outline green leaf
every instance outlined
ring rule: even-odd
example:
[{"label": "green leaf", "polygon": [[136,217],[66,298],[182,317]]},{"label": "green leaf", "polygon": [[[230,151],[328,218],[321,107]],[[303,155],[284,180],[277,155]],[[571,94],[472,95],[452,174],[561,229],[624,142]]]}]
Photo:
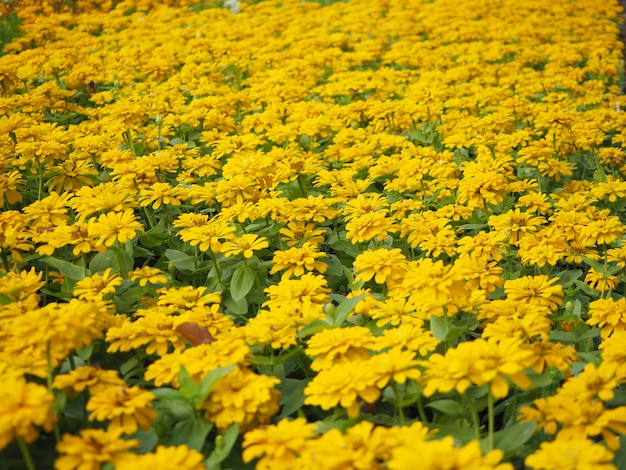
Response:
[{"label": "green leaf", "polygon": [[256,279],[256,272],[249,267],[241,263],[236,269],[232,277],[230,285],[230,292],[232,297],[235,302],[238,302],[245,298],[252,288]]},{"label": "green leaf", "polygon": [[332,313],[328,315],[327,321],[334,326],[341,326],[346,320],[349,314],[353,312],[356,305],[364,298],[366,294],[362,294],[355,297],[348,298],[339,303],[339,304]]},{"label": "green leaf", "polygon": [[221,462],[225,460],[229,455],[237,439],[239,432],[239,425],[235,422],[225,431],[223,435],[218,435],[215,441],[215,448],[210,455],[205,461],[206,470],[219,470]]},{"label": "green leaf", "polygon": [[484,229],[488,227],[488,224],[480,223],[471,223],[469,224],[464,224],[459,226],[458,228],[467,231],[476,230],[480,230]]},{"label": "green leaf", "polygon": [[583,262],[596,270],[596,272],[600,272],[604,271],[604,267],[605,267],[604,263],[599,262],[583,256],[582,259]]},{"label": "green leaf", "polygon": [[319,319],[315,320],[307,325],[295,335],[297,339],[313,335],[319,332],[332,327],[333,326],[324,320]]},{"label": "green leaf", "polygon": [[459,416],[463,414],[463,410],[461,406],[457,401],[450,399],[442,399],[427,403],[426,406],[434,409],[449,416]]},{"label": "green leaf", "polygon": [[134,269],[134,258],[124,250],[119,250],[115,258],[114,269],[124,277],[126,278],[129,272]]},{"label": "green leaf", "polygon": [[311,379],[290,379],[288,378],[283,380],[279,388],[281,392],[280,404],[282,408],[279,418],[284,418],[290,416],[298,410],[302,408],[305,399],[304,390]]},{"label": "green leaf", "polygon": [[198,405],[203,401],[204,401],[218,381],[232,371],[237,366],[231,365],[232,366],[219,367],[213,370],[209,373],[197,384],[198,388],[197,394],[193,398],[194,407]]},{"label": "green leaf", "polygon": [[6,305],[11,303],[15,301],[11,298],[3,294],[0,294],[0,305]]},{"label": "green leaf", "polygon": [[85,271],[83,267],[77,266],[67,261],[62,260],[54,257],[46,257],[41,259],[41,261],[50,266],[56,269],[63,274],[66,278],[71,280],[78,281],[84,279],[85,275]]},{"label": "green leaf", "polygon": [[180,251],[177,250],[167,249],[164,254],[167,259],[173,264],[175,268],[183,274],[189,275],[194,273],[195,269],[196,258],[188,255]]},{"label": "green leaf", "polygon": [[199,386],[192,378],[186,369],[182,364],[178,374],[178,378],[180,386],[180,391],[183,397],[191,401],[199,392]]},{"label": "green leaf", "polygon": [[180,400],[184,399],[180,392],[180,391],[170,388],[159,388],[151,390],[151,393],[161,400]]},{"label": "green leaf", "polygon": [[533,383],[533,389],[541,388],[549,386],[553,383],[554,379],[550,374],[538,374],[531,373],[529,376]]},{"label": "green leaf", "polygon": [[587,363],[591,363],[598,367],[601,361],[601,359],[599,355],[599,351],[588,352],[578,351],[578,356],[585,361],[585,365]]},{"label": "green leaf", "polygon": [[108,250],[105,252],[96,254],[91,260],[89,264],[89,268],[92,273],[102,272],[109,268],[113,268],[116,262],[114,250]]},{"label": "green leaf", "polygon": [[602,331],[598,328],[593,328],[588,330],[581,335],[577,338],[577,342],[583,340],[595,338],[600,336],[601,332]]},{"label": "green leaf", "polygon": [[564,270],[558,273],[557,276],[559,279],[559,283],[565,288],[569,287],[578,279],[583,275],[583,271],[579,269],[575,270]]},{"label": "green leaf", "polygon": [[189,448],[200,451],[205,443],[207,437],[213,426],[213,424],[199,417],[194,416],[193,418],[184,420],[177,423],[174,428],[172,438],[170,444],[176,446],[186,444]]},{"label": "green leaf", "polygon": [[223,304],[232,312],[238,315],[247,315],[249,307],[248,303],[245,298],[241,299],[238,301],[234,300],[231,295],[227,292],[225,292],[222,299]]},{"label": "green leaf", "polygon": [[158,227],[155,228],[139,235],[139,241],[144,247],[152,248],[160,246],[167,242],[171,237],[168,233],[160,231],[156,231]]},{"label": "green leaf", "polygon": [[140,429],[134,434],[130,438],[138,440],[140,444],[139,448],[135,449],[136,452],[141,453],[145,453],[153,451],[158,443],[159,438],[154,428],[152,428],[147,431],[144,431]]},{"label": "green leaf", "polygon": [[192,405],[186,400],[181,398],[182,399],[166,399],[159,402],[157,406],[159,410],[165,409],[178,421],[190,419],[196,415],[196,411]]},{"label": "green leaf", "polygon": [[139,363],[137,357],[133,356],[125,362],[120,366],[120,373],[124,376],[125,376],[131,372],[135,369],[136,369]]},{"label": "green leaf", "polygon": [[536,422],[525,422],[517,424],[494,433],[494,441],[495,447],[500,449],[505,453],[511,453],[519,449],[531,438],[535,431],[536,427]]},{"label": "green leaf", "polygon": [[618,469],[626,469],[626,445],[623,445],[623,441],[622,444],[619,449],[615,452],[615,456],[613,462]]},{"label": "green leaf", "polygon": [[430,327],[434,337],[441,341],[451,340],[460,337],[468,329],[464,326],[458,326],[452,325],[449,319],[432,314],[430,316]]},{"label": "green leaf", "polygon": [[449,424],[440,424],[434,423],[427,426],[435,430],[435,434],[437,438],[441,438],[449,435],[452,436],[463,445],[470,441],[474,439],[475,436],[473,428],[466,426],[457,425]]},{"label": "green leaf", "polygon": [[551,332],[550,331],[549,340],[559,342],[565,344],[574,344],[576,341],[576,337],[574,332],[568,332],[557,330],[555,330]]},{"label": "green leaf", "polygon": [[87,362],[89,358],[90,358],[92,354],[94,349],[95,343],[91,343],[75,350],[76,354],[82,361]]},{"label": "green leaf", "polygon": [[349,241],[344,239],[337,239],[333,236],[333,240],[329,244],[335,252],[340,253],[344,253],[352,258],[356,258],[360,253],[359,249]]}]

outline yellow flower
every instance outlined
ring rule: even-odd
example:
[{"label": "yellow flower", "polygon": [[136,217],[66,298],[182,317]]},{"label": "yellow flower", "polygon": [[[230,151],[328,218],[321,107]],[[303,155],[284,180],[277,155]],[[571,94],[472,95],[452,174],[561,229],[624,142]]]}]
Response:
[{"label": "yellow flower", "polygon": [[234,339],[230,337],[220,338],[209,344],[202,344],[187,349],[182,352],[178,351],[163,356],[148,367],[144,376],[148,380],[154,380],[157,387],[167,383],[179,387],[178,376],[181,366],[185,367],[192,379],[198,382],[215,368],[233,365],[240,365],[244,366],[248,364],[247,357],[251,354],[250,347],[241,339]]},{"label": "yellow flower", "polygon": [[188,242],[192,247],[197,246],[201,251],[205,252],[210,250],[214,253],[220,253],[223,240],[232,240],[235,236],[235,228],[226,220],[214,218],[201,225],[195,225],[181,229],[178,234],[183,241]]},{"label": "yellow flower", "polygon": [[145,431],[151,427],[156,415],[151,403],[155,399],[154,395],[138,386],[127,387],[123,386],[111,386],[95,390],[86,405],[86,410],[90,412],[88,420],[104,421],[109,419],[109,431],[133,435],[139,427]]},{"label": "yellow flower", "polygon": [[547,264],[553,266],[566,255],[567,244],[565,238],[561,234],[552,236],[541,234],[531,234],[521,239],[518,244],[519,246],[518,256],[524,265],[535,265],[542,267]]},{"label": "yellow flower", "polygon": [[509,392],[509,386],[505,379],[509,378],[522,389],[527,389],[532,384],[529,377],[523,372],[532,365],[533,352],[520,347],[522,343],[518,338],[490,338],[486,340],[480,338],[472,341],[461,343],[454,348],[448,350],[445,355],[434,354],[423,364],[427,367],[422,380],[425,386],[424,395],[429,396],[436,392],[446,393],[454,389],[463,394],[472,383],[479,386],[489,385],[494,398],[505,398]]},{"label": "yellow flower", "polygon": [[419,362],[415,360],[416,352],[403,350],[398,345],[388,351],[377,354],[368,361],[366,367],[373,369],[378,376],[378,380],[376,382],[376,386],[381,389],[385,387],[391,379],[398,384],[404,384],[407,379],[418,380],[421,376],[421,372],[416,368]]},{"label": "yellow flower", "polygon": [[485,258],[465,255],[460,257],[456,265],[464,274],[467,283],[467,287],[472,290],[482,289],[488,294],[492,293],[497,288],[503,285],[502,275],[503,269],[498,265],[496,261],[489,261]]},{"label": "yellow flower", "polygon": [[306,272],[315,270],[321,273],[325,273],[328,267],[326,263],[317,260],[319,258],[324,257],[326,253],[317,251],[317,247],[305,241],[301,247],[294,247],[284,251],[278,251],[274,252],[273,260],[273,265],[270,271],[270,275],[283,270],[287,270],[282,274],[281,279],[289,279],[292,275],[295,277],[300,277]]},{"label": "yellow flower", "polygon": [[254,255],[254,251],[258,251],[270,246],[266,239],[255,234],[245,234],[236,238],[232,241],[227,241],[223,243],[221,251],[227,257],[243,253],[244,258],[249,259]]},{"label": "yellow flower", "polygon": [[327,232],[323,229],[316,229],[314,224],[308,224],[304,222],[295,222],[293,221],[288,223],[286,227],[280,229],[279,232],[282,236],[281,239],[287,241],[287,246],[292,247],[298,244],[302,241],[308,242],[312,245],[316,246],[324,241],[324,234]]},{"label": "yellow flower", "polygon": [[406,259],[399,248],[390,250],[384,249],[373,250],[368,250],[358,255],[353,264],[354,269],[357,274],[355,280],[367,282],[373,278],[377,284],[383,284],[388,281],[388,285],[392,285],[400,281],[404,272],[406,265]]},{"label": "yellow flower", "polygon": [[55,249],[61,248],[68,245],[73,245],[72,255],[77,256],[95,251],[104,252],[106,248],[103,244],[98,241],[97,237],[94,233],[95,221],[91,220],[87,223],[76,222],[72,225],[67,225],[63,223],[57,226],[51,231],[47,231],[37,235],[34,239],[35,241],[47,244],[37,247],[36,251],[42,255],[52,255]]},{"label": "yellow flower", "polygon": [[603,403],[597,400],[582,400],[577,396],[571,396],[560,391],[556,394],[545,399],[537,399],[533,402],[534,407],[524,407],[520,408],[521,421],[536,421],[539,428],[543,427],[547,433],[552,434],[556,433],[559,426],[562,428],[556,438],[574,439],[581,440],[588,437],[601,436],[611,450],[616,450],[620,447],[619,439],[614,433],[626,434],[626,406],[622,406],[612,409],[606,409]]},{"label": "yellow flower", "polygon": [[31,298],[35,299],[37,304],[39,301],[39,297],[36,292],[45,285],[45,281],[42,281],[43,272],[37,272],[34,267],[27,271],[25,270],[18,272],[9,272],[4,276],[0,278],[0,294],[5,296],[14,301],[20,302],[24,302]]},{"label": "yellow flower", "polygon": [[557,284],[558,278],[549,279],[545,274],[538,276],[525,276],[517,279],[505,281],[504,288],[508,298],[515,301],[522,301],[530,303],[535,303],[546,306],[553,310],[563,303],[563,290],[561,285]]},{"label": "yellow flower", "polygon": [[76,392],[81,392],[87,388],[92,394],[102,387],[117,386],[124,386],[124,381],[118,375],[117,371],[113,370],[106,370],[91,366],[80,366],[66,374],[59,374],[55,376],[53,383],[53,387],[57,389],[72,389]]},{"label": "yellow flower", "polygon": [[581,235],[582,239],[588,246],[599,244],[608,244],[616,240],[621,238],[624,232],[624,228],[618,216],[609,215],[610,211],[609,209],[599,211],[594,215],[594,219],[583,228]]},{"label": "yellow flower", "polygon": [[29,250],[33,247],[29,241],[30,235],[26,228],[26,221],[29,219],[16,211],[5,211],[0,213],[0,251],[12,255],[13,261],[18,262],[22,261],[22,256],[20,252]]},{"label": "yellow flower", "polygon": [[121,244],[127,241],[135,238],[137,231],[143,231],[143,226],[137,220],[132,210],[126,210],[123,212],[111,212],[100,215],[97,222],[94,224],[93,231],[94,235],[99,237],[99,241],[108,247],[112,246],[116,241]]},{"label": "yellow flower", "polygon": [[490,216],[487,223],[496,231],[504,236],[508,236],[510,245],[518,242],[521,238],[537,231],[539,225],[545,223],[544,217],[537,217],[528,212],[521,212],[518,208],[503,214]]},{"label": "yellow flower", "polygon": [[141,287],[145,287],[148,283],[151,284],[167,284],[168,279],[161,270],[153,267],[147,266],[142,267],[144,268],[135,268],[135,270],[130,273],[130,279],[134,281],[138,280]]},{"label": "yellow flower", "polygon": [[394,347],[398,347],[419,353],[422,357],[435,350],[440,341],[434,338],[431,331],[420,326],[404,323],[396,327],[384,330],[382,336],[376,337],[375,346],[371,349],[380,350]]},{"label": "yellow flower", "polygon": [[440,260],[434,262],[429,258],[423,258],[418,261],[409,263],[401,284],[399,284],[389,291],[389,297],[408,297],[407,305],[416,310],[440,316],[447,314],[453,315],[461,305],[465,304],[470,296],[470,292],[467,288],[462,270],[456,265],[449,266]]},{"label": "yellow flower", "polygon": [[39,434],[36,427],[42,427],[47,431],[52,431],[52,424],[56,421],[56,417],[52,412],[52,407],[54,403],[54,397],[44,386],[26,381],[23,377],[12,377],[8,374],[3,380],[3,384],[0,390],[0,449],[5,448],[14,438],[19,438],[28,443],[35,441]]},{"label": "yellow flower", "polygon": [[181,205],[181,202],[187,198],[187,190],[180,186],[173,187],[168,183],[156,183],[147,188],[141,189],[140,194],[140,205],[143,207],[152,205],[152,209],[157,210],[162,204],[176,207]]},{"label": "yellow flower", "polygon": [[328,369],[336,364],[350,364],[350,362],[366,360],[371,357],[368,349],[372,348],[375,338],[367,328],[358,326],[347,328],[333,328],[324,330],[314,335],[309,339],[306,350],[307,355],[314,357],[311,368],[316,371]]},{"label": "yellow flower", "polygon": [[80,159],[70,157],[46,169],[45,176],[53,175],[46,183],[49,187],[51,191],[55,191],[62,192],[76,190],[83,186],[93,186],[94,180],[91,178],[98,173],[92,166],[91,161]]},{"label": "yellow flower", "polygon": [[606,299],[600,299],[593,301],[589,304],[589,312],[590,317],[586,322],[590,325],[596,325],[601,328],[601,338],[607,338],[616,333],[620,333],[626,331],[626,299],[622,298],[616,300],[610,298]]},{"label": "yellow flower", "polygon": [[605,273],[597,272],[592,266],[587,273],[584,281],[588,284],[590,288],[600,292],[602,295],[606,292],[615,290],[619,283],[618,277],[613,275],[608,275]]},{"label": "yellow flower", "polygon": [[[128,209],[138,206],[131,193],[130,194],[117,184],[113,182],[102,183],[94,187],[84,186],[77,190],[68,204],[79,213],[78,221],[82,222],[89,216],[94,213],[99,211],[116,213],[121,212],[124,214],[131,212],[125,217],[132,218],[132,212]],[[115,223],[114,218],[110,224]],[[107,227],[100,227],[103,230]]]},{"label": "yellow flower", "polygon": [[457,199],[458,203],[466,204],[469,207],[475,209],[483,209],[486,204],[498,204],[502,201],[507,188],[507,181],[504,175],[500,172],[491,168],[485,168],[483,164],[464,162],[464,176],[458,184],[458,194]]},{"label": "yellow flower", "polygon": [[553,441],[549,442],[542,442],[539,450],[526,457],[525,463],[529,468],[539,470],[584,470],[588,469],[599,470],[617,470],[617,467],[611,464],[614,456],[607,448],[586,438],[579,439],[577,438],[571,439],[559,437]]},{"label": "yellow flower", "polygon": [[363,214],[352,219],[346,224],[346,238],[353,243],[359,243],[371,240],[375,238],[379,241],[383,241],[387,239],[390,234],[397,231],[393,224],[393,220],[387,217],[386,211],[377,211]]},{"label": "yellow flower", "polygon": [[213,422],[220,431],[225,431],[232,423],[238,423],[242,432],[249,430],[266,423],[279,411],[278,401],[280,394],[274,387],[280,382],[279,378],[257,374],[246,368],[238,367],[221,379],[215,386],[209,396],[200,406],[205,412],[205,417],[208,421]]},{"label": "yellow flower", "polygon": [[[10,353],[16,358],[24,354],[32,354],[50,355],[51,365],[55,367],[64,360],[71,351],[91,343],[93,339],[101,337],[107,318],[106,312],[102,312],[95,303],[73,299],[68,303],[49,303],[43,307],[30,310],[21,315],[14,318],[8,326],[7,335],[3,337],[3,348],[5,353]],[[34,351],[28,351],[29,346],[33,347]]]},{"label": "yellow flower", "polygon": [[286,309],[296,314],[304,312],[309,312],[312,308],[321,314],[323,307],[330,299],[328,295],[330,290],[327,286],[327,280],[321,276],[314,275],[310,272],[297,279],[283,279],[276,285],[270,286],[264,290],[270,299],[262,305],[272,310],[277,310]]},{"label": "yellow flower", "polygon": [[311,405],[319,405],[324,411],[339,405],[346,409],[349,417],[356,417],[359,413],[359,404],[357,400],[359,398],[368,403],[373,403],[379,399],[381,393],[376,384],[379,377],[374,370],[364,365],[368,362],[354,362],[335,364],[331,367],[318,373],[306,387],[304,393],[306,397],[304,403]]},{"label": "yellow flower", "polygon": [[243,446],[244,450],[242,456],[245,463],[249,462],[255,458],[261,457],[256,468],[294,468],[295,461],[304,449],[307,441],[315,436],[316,424],[309,424],[303,417],[290,421],[284,418],[275,425],[271,425],[264,428],[258,428],[248,432],[244,436]]},{"label": "yellow flower", "polygon": [[411,470],[416,468],[415,463],[419,462],[420,468],[431,469],[496,470],[513,470],[513,465],[506,463],[500,463],[503,457],[503,452],[498,449],[488,452],[484,457],[478,441],[471,441],[463,446],[456,445],[453,437],[448,436],[438,441],[418,441],[414,444],[409,443],[395,448],[392,452],[392,457],[388,463],[388,467],[392,470]]},{"label": "yellow flower", "polygon": [[22,194],[20,193],[21,185],[25,182],[18,171],[11,171],[9,172],[3,172],[0,176],[0,202],[2,202],[2,207],[6,207],[22,200]]},{"label": "yellow flower", "polygon": [[203,454],[184,445],[167,447],[161,445],[157,446],[156,451],[142,454],[133,454],[125,456],[116,463],[115,470],[169,470],[173,469],[180,470],[205,470],[206,468],[203,462],[204,458]]},{"label": "yellow flower", "polygon": [[64,223],[69,220],[67,203],[72,196],[68,193],[61,195],[53,191],[48,196],[40,200],[36,200],[31,204],[23,209],[24,214],[28,215],[36,226],[41,227],[55,227]]},{"label": "yellow flower", "polygon": [[308,196],[306,199],[302,198],[297,199],[292,202],[292,211],[290,215],[290,220],[310,222],[323,222],[329,219],[335,218],[338,211],[330,207],[335,201],[322,195],[318,195],[316,196]]},{"label": "yellow flower", "polygon": [[219,304],[221,301],[221,294],[214,292],[206,293],[207,288],[203,286],[195,288],[191,286],[187,286],[178,288],[174,287],[170,288],[163,288],[158,290],[159,297],[157,303],[159,306],[170,307],[175,307],[176,309],[189,310],[211,304]]},{"label": "yellow flower", "polygon": [[185,319],[179,316],[175,316],[173,308],[156,306],[148,309],[142,309],[135,312],[136,320],[132,321],[127,316],[121,325],[109,327],[106,334],[106,341],[110,344],[106,351],[113,353],[119,351],[129,351],[146,345],[146,353],[162,356],[166,354],[172,346],[175,350],[182,350],[187,346],[176,329]]},{"label": "yellow flower", "polygon": [[122,284],[122,278],[116,274],[111,274],[112,268],[107,268],[102,275],[98,274],[94,274],[81,280],[76,283],[73,293],[73,295],[82,300],[102,300],[105,295],[114,293],[117,287]]},{"label": "yellow flower", "polygon": [[140,447],[137,439],[126,440],[120,437],[120,433],[112,430],[94,429],[82,429],[79,436],[64,434],[61,440],[57,445],[57,449],[61,455],[54,462],[55,470],[100,470],[103,464],[110,463],[118,468],[118,464],[122,463],[124,459],[135,455],[128,449]]},{"label": "yellow flower", "polygon": [[609,362],[603,362],[597,367],[592,363],[587,364],[579,375],[571,377],[565,382],[559,391],[559,393],[577,398],[579,400],[585,400],[590,401],[597,398],[605,402],[612,400],[614,396],[614,389],[626,381],[625,367],[619,363]]},{"label": "yellow flower", "polygon": [[337,429],[331,429],[318,438],[308,440],[295,468],[304,468],[316,470],[371,469],[382,468],[391,455],[391,450],[405,440],[414,443],[422,441],[427,437],[428,429],[417,422],[409,427],[400,427],[386,428],[382,426],[374,426],[373,422],[363,421],[350,427],[343,433]]}]

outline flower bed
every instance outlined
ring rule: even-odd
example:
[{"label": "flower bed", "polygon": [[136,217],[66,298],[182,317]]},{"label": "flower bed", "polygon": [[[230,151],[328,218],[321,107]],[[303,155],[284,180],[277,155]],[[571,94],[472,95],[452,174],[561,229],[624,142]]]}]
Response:
[{"label": "flower bed", "polygon": [[22,1],[2,10],[12,32],[0,60],[0,136],[0,329],[0,468],[106,469],[209,468],[405,469],[624,468],[626,453],[618,435],[626,432],[626,246],[624,242],[626,106],[620,26],[622,9],[616,2],[512,0],[352,0],[345,2],[163,2],[150,0],[50,2]]}]

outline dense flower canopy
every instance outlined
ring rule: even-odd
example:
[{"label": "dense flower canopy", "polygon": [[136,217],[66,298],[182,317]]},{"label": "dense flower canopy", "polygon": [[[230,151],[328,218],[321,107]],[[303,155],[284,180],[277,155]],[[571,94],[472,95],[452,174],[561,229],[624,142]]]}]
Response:
[{"label": "dense flower canopy", "polygon": [[0,136],[0,399],[0,459],[34,468],[38,459],[60,470],[114,468],[294,468],[413,468],[419,458],[428,469],[615,468],[625,457],[618,434],[626,433],[625,367],[626,223],[626,107],[623,46],[618,37],[623,12],[617,1],[569,0],[453,0],[242,1],[156,0],[54,1],[16,0],[0,6]]}]

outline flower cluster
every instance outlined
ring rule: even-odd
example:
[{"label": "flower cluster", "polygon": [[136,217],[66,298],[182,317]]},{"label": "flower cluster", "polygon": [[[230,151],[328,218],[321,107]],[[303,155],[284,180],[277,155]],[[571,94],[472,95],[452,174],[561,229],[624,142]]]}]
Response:
[{"label": "flower cluster", "polygon": [[417,461],[425,468],[615,468],[624,455],[619,434],[626,434],[626,351],[626,123],[622,43],[618,35],[624,12],[617,1],[363,0],[336,1],[20,0],[0,6],[0,136],[0,459],[35,467],[33,455],[58,469],[234,467],[253,462],[259,468],[414,468]]}]

